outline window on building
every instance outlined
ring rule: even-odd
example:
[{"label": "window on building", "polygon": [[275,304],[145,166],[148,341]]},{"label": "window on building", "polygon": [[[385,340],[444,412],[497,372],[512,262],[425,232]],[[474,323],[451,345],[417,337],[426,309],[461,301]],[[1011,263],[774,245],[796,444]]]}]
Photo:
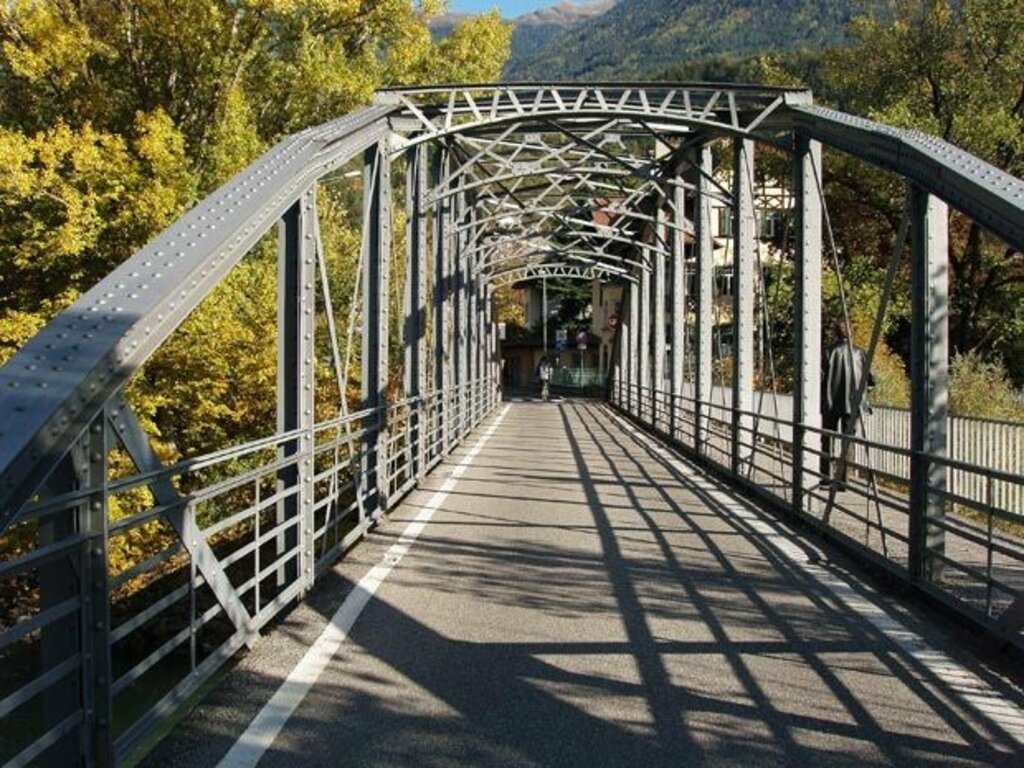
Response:
[{"label": "window on building", "polygon": [[716,288],[718,296],[731,296],[733,293],[733,272],[731,268],[718,268],[715,273]]},{"label": "window on building", "polygon": [[733,217],[731,208],[726,207],[718,208],[718,214],[717,237],[731,237],[733,234]]},{"label": "window on building", "polygon": [[758,212],[759,228],[759,234],[762,239],[774,242],[779,242],[785,237],[786,221],[785,212],[780,210],[762,210]]}]

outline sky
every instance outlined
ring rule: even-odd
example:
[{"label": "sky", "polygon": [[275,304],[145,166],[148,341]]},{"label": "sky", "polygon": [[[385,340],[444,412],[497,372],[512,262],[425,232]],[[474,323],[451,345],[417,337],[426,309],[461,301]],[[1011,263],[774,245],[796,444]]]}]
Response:
[{"label": "sky", "polygon": [[477,12],[488,11],[497,6],[505,17],[511,18],[541,7],[555,5],[559,0],[450,0],[449,6],[452,11],[463,12]]}]

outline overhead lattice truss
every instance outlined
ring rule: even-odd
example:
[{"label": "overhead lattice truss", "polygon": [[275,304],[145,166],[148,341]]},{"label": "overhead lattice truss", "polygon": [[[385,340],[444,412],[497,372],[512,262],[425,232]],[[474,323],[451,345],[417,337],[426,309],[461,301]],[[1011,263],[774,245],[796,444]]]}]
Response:
[{"label": "overhead lattice truss", "polygon": [[[693,228],[681,207],[686,191],[694,192],[700,175],[698,148],[713,138],[755,136],[775,142],[782,139],[768,125],[773,114],[785,105],[810,104],[807,91],[686,86],[552,86],[513,86],[451,89],[411,89],[380,93],[377,103],[397,105],[401,111],[390,119],[407,151],[436,147],[435,173],[423,198],[424,206],[442,209],[457,237],[461,237],[473,273],[482,279],[507,282],[506,274],[541,275],[538,266],[577,266],[611,278],[635,279],[637,272],[651,270],[651,253],[670,253],[673,240],[692,236]],[[712,179],[711,194],[730,205],[731,193]]]},{"label": "overhead lattice truss", "polygon": [[[947,470],[947,204],[957,208],[1017,250],[1024,250],[1024,183],[935,138],[813,106],[808,90],[699,84],[447,85],[383,91],[368,108],[287,138],[164,231],[50,323],[0,370],[0,537],[20,525],[30,545],[4,549],[0,582],[32,583],[38,606],[0,634],[0,650],[43,637],[39,666],[16,691],[0,691],[0,714],[52,701],[38,733],[25,734],[9,764],[25,765],[46,754],[105,765],[124,757],[287,604],[307,591],[318,573],[479,423],[498,400],[500,372],[492,297],[494,287],[547,277],[610,281],[623,287],[625,304],[617,334],[611,402],[679,441],[684,415],[696,455],[725,444],[721,468],[749,481],[759,444],[786,454],[785,503],[806,515],[820,449],[821,281],[827,231],[822,202],[822,144],[905,177],[913,285],[912,398],[906,557],[892,568],[942,593],[932,569],[950,560],[943,547]],[[123,394],[126,383],[264,235],[278,231],[277,429],[260,440],[168,466],[162,463]],[[792,212],[794,379],[791,414],[774,415],[775,432],[764,434],[754,386],[758,250],[755,210],[759,145],[790,161],[784,182]],[[361,158],[363,206],[358,305],[345,328],[336,327],[317,209],[316,185]],[[713,393],[714,272],[712,206],[728,209],[734,226],[726,237],[732,289],[730,382]],[[168,573],[172,566],[188,570],[188,580],[113,626],[108,606],[112,589],[132,578]],[[164,524],[170,544],[122,573],[109,573],[109,540]],[[140,717],[138,700],[118,710],[113,702],[184,648],[188,669]],[[990,541],[986,600],[979,620],[989,622],[994,590],[1012,599],[996,630],[1020,644],[1024,593],[994,582]],[[189,616],[143,658],[112,662],[112,650],[149,624]],[[359,332],[362,409],[347,412],[348,342]],[[404,400],[390,402],[389,328],[400,327]],[[316,335],[327,335],[337,393],[317,393]],[[124,519],[110,520],[110,498],[148,490],[153,504]],[[403,204],[407,220],[405,269],[392,270],[394,209]],[[212,543],[228,529],[246,529],[254,540],[227,554]],[[404,277],[404,318],[390,322],[391,273]],[[136,473],[112,481],[107,457],[116,448],[132,459]],[[214,618],[228,629],[206,657],[196,638]],[[197,511],[214,501],[243,504],[212,524]],[[393,200],[392,166],[404,170],[405,200]],[[317,421],[318,404],[332,399],[338,415]],[[254,574],[237,576],[237,563],[252,557]],[[989,484],[1014,481],[988,473]]]}]

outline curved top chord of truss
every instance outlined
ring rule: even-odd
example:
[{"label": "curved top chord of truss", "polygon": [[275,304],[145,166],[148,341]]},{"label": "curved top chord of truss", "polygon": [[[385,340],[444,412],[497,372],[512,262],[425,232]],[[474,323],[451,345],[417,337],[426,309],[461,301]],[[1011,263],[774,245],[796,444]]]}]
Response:
[{"label": "curved top chord of truss", "polygon": [[[442,161],[420,205],[445,214],[472,272],[497,285],[545,276],[622,278],[627,272],[648,269],[651,252],[672,252],[653,230],[659,211],[673,207],[676,194],[699,183],[708,195],[729,203],[733,192],[705,173],[696,159],[700,146],[721,137],[755,139],[790,148],[796,136],[814,139],[902,175],[971,216],[1015,248],[1024,250],[1024,183],[938,139],[812,106],[809,90],[709,84],[600,84],[460,85],[387,90],[378,94],[374,106],[287,138],[180,219],[57,317],[0,369],[0,530],[7,527],[102,407],[241,258],[321,178],[371,146],[387,141],[394,155],[430,148]],[[508,251],[524,240],[529,242],[528,251]]]},{"label": "curved top chord of truss", "polygon": [[959,210],[1007,242],[1018,251],[1024,251],[1024,181],[1004,172],[963,150],[937,137],[917,131],[896,128],[823,107],[799,106],[789,111],[787,123],[790,127],[824,143],[906,177]]}]

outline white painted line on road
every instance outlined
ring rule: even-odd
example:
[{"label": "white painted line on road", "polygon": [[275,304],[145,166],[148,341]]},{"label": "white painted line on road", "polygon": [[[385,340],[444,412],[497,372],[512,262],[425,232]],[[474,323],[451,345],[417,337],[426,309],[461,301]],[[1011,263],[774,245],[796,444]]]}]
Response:
[{"label": "white painted line on road", "polygon": [[[876,603],[863,596],[846,581],[822,566],[808,561],[807,553],[792,541],[791,537],[729,493],[718,489],[699,468],[680,459],[676,454],[617,414],[612,414],[621,426],[645,441],[659,455],[676,470],[688,477],[709,496],[761,536],[764,541],[798,569],[820,584],[849,609],[871,624],[895,645],[926,669],[951,692],[995,724],[1020,745],[1024,745],[1024,711],[994,689],[986,682],[942,651],[931,647],[920,634],[906,627]],[[860,585],[865,591],[874,592],[868,586]]]},{"label": "white painted line on road", "polygon": [[376,591],[409,550],[430,520],[501,423],[512,405],[507,405],[471,449],[451,471],[449,476],[405,529],[398,542],[389,548],[380,564],[373,567],[359,582],[333,616],[321,634],[225,756],[218,762],[218,768],[254,768],[345,641],[352,627]]}]

